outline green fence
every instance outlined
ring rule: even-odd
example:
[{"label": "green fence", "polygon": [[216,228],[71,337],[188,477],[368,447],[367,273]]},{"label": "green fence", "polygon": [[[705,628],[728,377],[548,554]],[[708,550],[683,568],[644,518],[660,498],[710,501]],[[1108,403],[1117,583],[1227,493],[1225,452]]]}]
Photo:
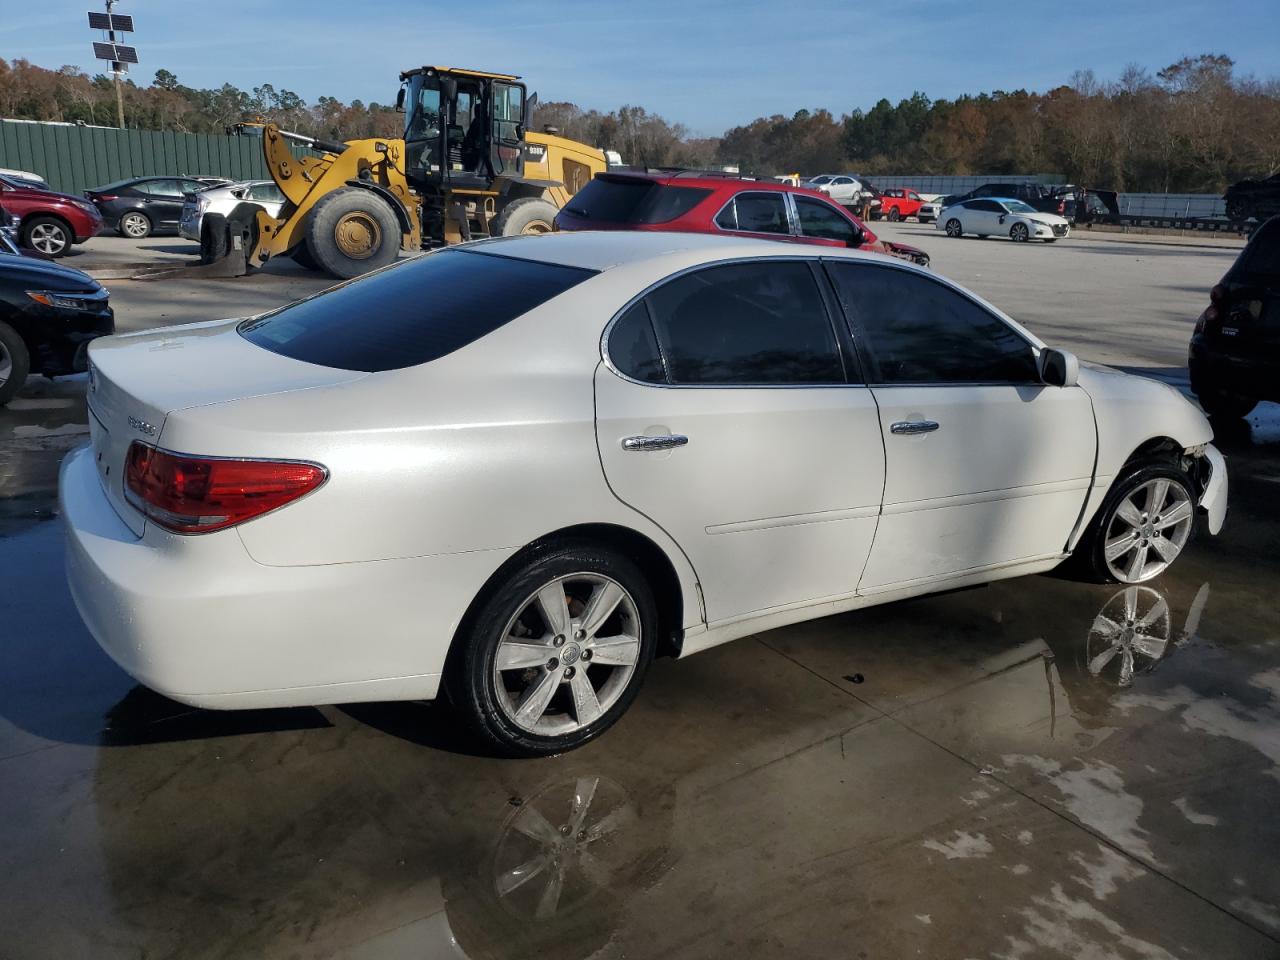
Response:
[{"label": "green fence", "polygon": [[[162,175],[218,176],[237,180],[267,178],[261,140],[257,137],[180,133],[169,131],[126,130],[78,125],[0,120],[0,167],[34,172],[48,181],[53,189],[79,195],[86,189],[135,176]],[[306,151],[294,148],[295,156]]]}]

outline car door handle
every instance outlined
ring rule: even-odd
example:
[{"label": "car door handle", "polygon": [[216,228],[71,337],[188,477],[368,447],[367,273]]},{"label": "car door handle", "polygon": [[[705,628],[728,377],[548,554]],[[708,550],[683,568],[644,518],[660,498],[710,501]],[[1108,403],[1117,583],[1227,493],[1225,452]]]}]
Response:
[{"label": "car door handle", "polygon": [[663,436],[635,436],[624,438],[622,442],[622,448],[627,451],[648,451],[663,450],[686,445],[689,437],[681,435],[665,435]]},{"label": "car door handle", "polygon": [[921,420],[917,421],[901,421],[891,424],[891,433],[897,435],[915,435],[933,432],[939,429],[939,423],[931,420]]}]

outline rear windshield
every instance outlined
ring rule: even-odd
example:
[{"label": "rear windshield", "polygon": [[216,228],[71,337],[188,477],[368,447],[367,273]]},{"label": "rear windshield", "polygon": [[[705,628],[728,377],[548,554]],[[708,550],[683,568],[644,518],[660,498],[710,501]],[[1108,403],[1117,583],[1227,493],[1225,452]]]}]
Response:
[{"label": "rear windshield", "polygon": [[671,221],[687,212],[712,193],[711,189],[670,186],[642,180],[615,180],[596,177],[576,194],[565,208],[566,212],[596,223],[625,224],[657,224]]},{"label": "rear windshield", "polygon": [[1264,279],[1274,282],[1280,282],[1280,217],[1273,218],[1262,225],[1253,236],[1238,260],[1232,272],[1252,278]]},{"label": "rear windshield", "polygon": [[240,324],[239,332],[248,340],[275,353],[306,362],[346,370],[377,372],[419,365],[442,357],[476,340],[593,276],[593,271],[478,252],[452,249],[397,264]]}]

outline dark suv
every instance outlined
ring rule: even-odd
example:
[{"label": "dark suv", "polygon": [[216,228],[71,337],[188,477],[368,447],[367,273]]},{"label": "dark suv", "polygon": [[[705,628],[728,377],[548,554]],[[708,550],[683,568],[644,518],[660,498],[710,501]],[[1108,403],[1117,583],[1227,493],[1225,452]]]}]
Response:
[{"label": "dark suv", "polygon": [[1262,400],[1280,401],[1280,215],[1261,224],[1224,278],[1209,292],[1210,303],[1197,321],[1190,345],[1189,370],[1192,389],[1208,414],[1229,417],[1245,416]]},{"label": "dark suv", "polygon": [[979,198],[1009,198],[1021,200],[1040,212],[1049,213],[1061,216],[1065,215],[1065,198],[1056,194],[1051,190],[1039,184],[1000,182],[994,182],[981,185],[968,193],[947,198],[952,203]]},{"label": "dark suv", "polygon": [[759,181],[699,171],[615,172],[598,174],[562,208],[554,223],[559,230],[623,230],[709,233],[858,249],[887,254],[928,267],[929,255],[917,247],[879,239],[857,216],[822,193],[770,180]]}]

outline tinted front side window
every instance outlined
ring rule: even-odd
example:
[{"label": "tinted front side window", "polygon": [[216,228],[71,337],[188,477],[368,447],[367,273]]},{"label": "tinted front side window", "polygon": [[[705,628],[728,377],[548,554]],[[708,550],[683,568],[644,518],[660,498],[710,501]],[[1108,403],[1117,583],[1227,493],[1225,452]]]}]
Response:
[{"label": "tinted front side window", "polygon": [[470,251],[453,250],[436,253],[381,270],[242,324],[239,329],[245,338],[273,352],[302,361],[341,369],[376,372],[418,365],[446,355],[482,337],[594,275],[591,271]]},{"label": "tinted front side window", "polygon": [[717,216],[716,222],[722,229],[739,231],[790,234],[784,196],[780,193],[739,193]]},{"label": "tinted front side window", "polygon": [[843,303],[858,325],[873,358],[882,383],[942,383],[1039,382],[1032,346],[1007,324],[966,297],[937,281],[900,269],[864,264],[828,263],[828,268]]},{"label": "tinted front side window", "polygon": [[796,195],[795,200],[801,231],[806,236],[837,240],[851,244],[858,235],[852,223],[823,201]]},{"label": "tinted front side window", "polygon": [[832,384],[846,382],[833,330],[812,272],[805,261],[755,262],[714,267],[679,277],[648,295],[650,312],[672,384]]}]

